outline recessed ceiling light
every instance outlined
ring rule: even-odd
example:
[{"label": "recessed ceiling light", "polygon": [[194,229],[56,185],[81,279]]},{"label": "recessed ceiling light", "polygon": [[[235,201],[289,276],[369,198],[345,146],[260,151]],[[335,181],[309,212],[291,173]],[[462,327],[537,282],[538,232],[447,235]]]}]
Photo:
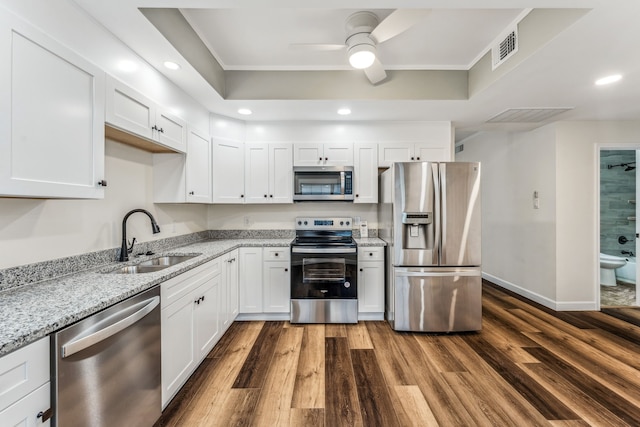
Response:
[{"label": "recessed ceiling light", "polygon": [[240,108],[239,110],[238,108],[238,113],[242,115],[251,115],[252,113],[252,111],[250,109],[246,108]]},{"label": "recessed ceiling light", "polygon": [[163,65],[167,68],[171,70],[177,70],[181,68],[181,66],[177,63],[170,61],[165,61]]},{"label": "recessed ceiling light", "polygon": [[617,74],[616,75],[612,75],[601,78],[597,80],[596,80],[595,84],[598,85],[605,85],[613,83],[618,81],[621,80],[622,76],[623,75]]},{"label": "recessed ceiling light", "polygon": [[351,110],[348,108],[341,108],[336,112],[340,115],[347,115],[351,114]]}]

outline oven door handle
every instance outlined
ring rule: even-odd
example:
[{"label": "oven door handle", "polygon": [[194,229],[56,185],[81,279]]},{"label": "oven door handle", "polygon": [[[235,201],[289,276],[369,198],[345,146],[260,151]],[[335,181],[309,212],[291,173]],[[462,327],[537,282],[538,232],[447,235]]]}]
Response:
[{"label": "oven door handle", "polygon": [[292,247],[292,253],[311,254],[352,254],[357,252],[357,248],[312,248],[296,247]]},{"label": "oven door handle", "polygon": [[[114,335],[139,321],[152,311],[159,305],[160,299],[157,295],[152,298],[138,303],[128,308],[105,319],[94,326],[101,329],[97,330],[93,329],[79,335],[61,347],[61,358],[65,358],[90,347]],[[129,315],[122,319],[113,321],[124,314]],[[128,314],[133,311],[135,313]]]}]

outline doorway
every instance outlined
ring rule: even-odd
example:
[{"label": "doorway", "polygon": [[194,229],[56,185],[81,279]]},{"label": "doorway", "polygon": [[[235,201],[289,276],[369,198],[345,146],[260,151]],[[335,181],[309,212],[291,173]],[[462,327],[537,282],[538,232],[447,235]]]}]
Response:
[{"label": "doorway", "polygon": [[640,175],[637,171],[636,167],[639,155],[637,150],[619,149],[601,149],[600,154],[600,183],[599,187],[600,213],[600,227],[599,251],[601,259],[607,256],[612,256],[611,265],[618,263],[623,264],[618,268],[601,270],[600,291],[600,307],[619,307],[640,305],[640,299],[636,287],[639,266],[636,261],[638,228],[636,218],[638,209],[637,204],[639,188],[638,182]]}]

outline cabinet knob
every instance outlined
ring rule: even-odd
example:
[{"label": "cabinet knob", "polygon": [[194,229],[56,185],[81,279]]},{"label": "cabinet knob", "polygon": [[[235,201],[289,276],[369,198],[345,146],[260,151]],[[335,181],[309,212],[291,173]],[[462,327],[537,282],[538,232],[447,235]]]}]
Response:
[{"label": "cabinet knob", "polygon": [[356,194],[355,197],[358,198],[359,196],[359,194]]},{"label": "cabinet knob", "polygon": [[194,191],[190,191],[189,194],[190,195],[194,195],[195,194]]},{"label": "cabinet knob", "polygon": [[322,157],[319,157],[319,161],[322,161]]},{"label": "cabinet knob", "polygon": [[290,269],[286,268],[284,270],[285,272],[289,272],[287,271]]},{"label": "cabinet knob", "polygon": [[44,423],[49,420],[52,416],[53,415],[53,411],[52,408],[50,408],[44,411],[40,411],[37,415],[37,418],[41,419],[41,422]]},{"label": "cabinet knob", "polygon": [[280,256],[278,255],[280,254],[276,252],[274,255],[276,257]]},{"label": "cabinet knob", "polygon": [[105,180],[102,180],[98,181],[97,185],[99,186],[106,187],[107,185],[107,181]]},{"label": "cabinet knob", "polygon": [[163,128],[159,128],[158,130],[160,133],[164,133],[164,132]]},{"label": "cabinet knob", "polygon": [[363,272],[363,268],[360,268],[359,271],[362,272]]},{"label": "cabinet knob", "polygon": [[415,160],[414,157],[411,157],[411,160]]},{"label": "cabinet knob", "polygon": [[273,198],[273,195],[270,195],[270,198]]},{"label": "cabinet knob", "polygon": [[267,198],[267,194],[264,194],[264,198]]},{"label": "cabinet knob", "polygon": [[372,254],[370,251],[369,256],[373,256],[373,252]]},{"label": "cabinet knob", "polygon": [[240,198],[244,198],[244,195],[242,194],[241,193]]},{"label": "cabinet knob", "polygon": [[328,161],[328,157],[325,157],[325,161]]},{"label": "cabinet knob", "polygon": [[417,160],[420,160],[420,157],[417,157]]}]

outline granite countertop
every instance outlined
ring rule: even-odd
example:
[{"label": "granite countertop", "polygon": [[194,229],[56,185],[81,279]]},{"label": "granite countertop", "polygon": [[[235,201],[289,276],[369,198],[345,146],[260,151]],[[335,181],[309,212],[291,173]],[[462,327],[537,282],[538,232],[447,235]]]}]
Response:
[{"label": "granite countertop", "polygon": [[[13,288],[0,292],[0,356],[4,355],[121,301],[239,247],[270,247],[289,246],[292,238],[245,238],[237,239],[205,240],[172,249],[168,249],[152,256],[138,258],[128,263],[130,265],[162,255],[179,254],[199,254],[193,258],[160,271],[141,274],[104,274],[123,265],[116,262],[66,276]],[[384,242],[377,238],[356,238],[358,246],[385,246]]]}]

